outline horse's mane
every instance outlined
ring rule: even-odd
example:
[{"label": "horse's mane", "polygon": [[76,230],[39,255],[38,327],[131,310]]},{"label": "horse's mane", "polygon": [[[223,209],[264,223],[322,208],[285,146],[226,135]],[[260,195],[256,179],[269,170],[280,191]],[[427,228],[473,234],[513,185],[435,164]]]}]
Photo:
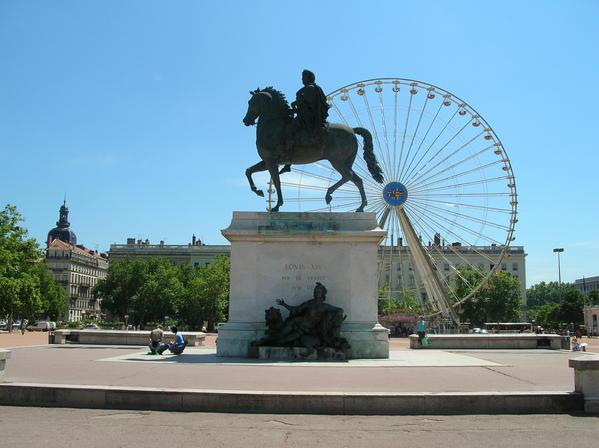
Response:
[{"label": "horse's mane", "polygon": [[290,107],[284,94],[278,90],[271,86],[263,88],[262,91],[269,93],[272,97],[276,105],[278,105],[282,110],[289,111]]}]

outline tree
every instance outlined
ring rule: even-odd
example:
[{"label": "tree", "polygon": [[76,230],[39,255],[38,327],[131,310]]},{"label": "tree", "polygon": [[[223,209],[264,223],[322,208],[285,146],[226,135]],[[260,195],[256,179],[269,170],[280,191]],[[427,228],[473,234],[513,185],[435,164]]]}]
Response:
[{"label": "tree", "polygon": [[176,315],[189,325],[196,328],[201,328],[204,321],[208,321],[208,330],[213,330],[216,323],[227,318],[229,298],[230,264],[228,257],[224,256],[217,256],[213,263],[206,266],[190,268],[180,267],[180,275],[186,279],[185,292],[176,303]]},{"label": "tree", "polygon": [[132,260],[127,258],[123,260],[109,264],[106,278],[99,281],[93,289],[93,293],[102,299],[102,309],[107,312],[123,320],[128,313],[132,311],[133,299],[145,281],[148,268],[148,262],[144,259],[138,259]]},{"label": "tree", "polygon": [[599,290],[593,290],[588,294],[587,301],[588,305],[592,305],[594,306],[599,305]]},{"label": "tree", "polygon": [[557,282],[541,282],[534,285],[527,289],[526,298],[527,296],[527,304],[528,308],[533,308],[548,303],[560,303],[560,284]]},{"label": "tree", "polygon": [[106,278],[98,283],[93,292],[102,298],[102,309],[123,319],[126,314],[131,314],[130,321],[142,325],[150,321],[161,321],[167,316],[179,319],[193,327],[200,328],[207,320],[211,329],[216,322],[226,319],[228,309],[229,287],[229,258],[221,256],[215,259],[214,263],[200,267],[185,265],[174,266],[165,258],[127,259],[110,264]]},{"label": "tree", "polygon": [[585,304],[585,299],[581,292],[569,283],[564,289],[558,311],[557,317],[561,323],[572,323],[576,325],[583,324],[584,320],[583,312],[583,308]]},{"label": "tree", "polygon": [[59,320],[65,315],[68,308],[68,295],[64,287],[57,283],[45,263],[38,263],[33,266],[33,273],[36,277],[39,286],[40,296],[42,304],[41,314],[52,320]]},{"label": "tree", "polygon": [[533,320],[538,324],[546,328],[554,328],[554,329],[559,327],[560,320],[558,315],[560,306],[559,303],[547,302],[537,307],[528,310],[528,317]]},{"label": "tree", "polygon": [[39,289],[39,281],[32,271],[34,264],[42,258],[42,254],[35,239],[27,237],[28,231],[18,224],[23,220],[15,206],[7,205],[0,213],[0,315],[8,318],[10,329],[13,317],[26,317],[33,316],[43,310],[42,302]]},{"label": "tree", "polygon": [[[519,316],[521,300],[520,285],[517,278],[506,272],[499,272],[492,275],[487,282],[476,292],[472,298],[464,303],[461,308],[461,318],[465,321],[469,321],[473,324],[480,325],[486,322],[508,322],[517,320]],[[483,279],[483,273],[468,267],[461,267],[454,281],[454,292],[457,297],[464,297],[472,290],[472,286],[477,284]]]},{"label": "tree", "polygon": [[143,326],[148,321],[161,321],[167,316],[173,315],[175,302],[184,294],[184,288],[177,276],[177,268],[165,259],[152,259],[147,262],[147,268],[145,280],[139,288],[133,298],[132,304],[135,315],[135,322]]}]

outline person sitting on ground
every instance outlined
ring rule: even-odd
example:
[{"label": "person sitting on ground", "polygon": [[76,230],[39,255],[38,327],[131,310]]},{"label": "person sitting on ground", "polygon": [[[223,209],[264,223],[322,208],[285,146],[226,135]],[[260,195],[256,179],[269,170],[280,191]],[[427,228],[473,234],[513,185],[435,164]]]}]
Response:
[{"label": "person sitting on ground", "polygon": [[164,344],[157,349],[157,353],[161,355],[167,348],[174,354],[179,355],[183,352],[188,342],[184,339],[182,334],[178,332],[177,326],[172,326],[171,329],[175,336],[175,342],[171,343]]},{"label": "person sitting on ground", "polygon": [[161,325],[157,325],[156,328],[151,331],[150,336],[150,342],[149,346],[150,352],[147,354],[155,355],[162,342],[163,336],[163,331]]}]

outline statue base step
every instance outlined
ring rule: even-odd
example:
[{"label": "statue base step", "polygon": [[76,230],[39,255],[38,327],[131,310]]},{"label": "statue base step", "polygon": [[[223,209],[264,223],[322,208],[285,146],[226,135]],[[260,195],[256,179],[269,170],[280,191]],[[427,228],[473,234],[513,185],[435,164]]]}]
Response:
[{"label": "statue base step", "polygon": [[312,350],[302,347],[282,347],[260,346],[258,348],[258,359],[262,360],[285,361],[342,361],[346,359],[346,357],[344,353],[328,347],[320,350]]},{"label": "statue base step", "polygon": [[[354,323],[344,322],[341,327],[341,337],[346,339],[350,346],[346,354],[346,359],[385,359],[389,357],[389,349],[388,330],[376,322],[364,323]],[[217,356],[226,357],[243,357],[256,358],[260,355],[256,351],[256,347],[252,347],[252,342],[260,340],[264,335],[266,327],[264,323],[258,322],[249,323],[229,322],[218,327]]]}]

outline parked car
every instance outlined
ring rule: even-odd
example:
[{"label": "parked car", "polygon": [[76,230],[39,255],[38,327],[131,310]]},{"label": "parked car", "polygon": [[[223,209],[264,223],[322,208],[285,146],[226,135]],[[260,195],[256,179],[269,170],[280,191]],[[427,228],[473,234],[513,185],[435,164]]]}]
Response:
[{"label": "parked car", "polygon": [[101,328],[96,324],[94,323],[87,323],[82,326],[81,329],[86,330],[86,329],[97,330]]},{"label": "parked car", "polygon": [[0,320],[0,330],[7,330],[7,322],[6,322],[2,320]]},{"label": "parked car", "polygon": [[51,331],[56,329],[56,325],[55,322],[45,321],[40,321],[36,323],[28,326],[27,325],[27,330],[30,331]]}]

